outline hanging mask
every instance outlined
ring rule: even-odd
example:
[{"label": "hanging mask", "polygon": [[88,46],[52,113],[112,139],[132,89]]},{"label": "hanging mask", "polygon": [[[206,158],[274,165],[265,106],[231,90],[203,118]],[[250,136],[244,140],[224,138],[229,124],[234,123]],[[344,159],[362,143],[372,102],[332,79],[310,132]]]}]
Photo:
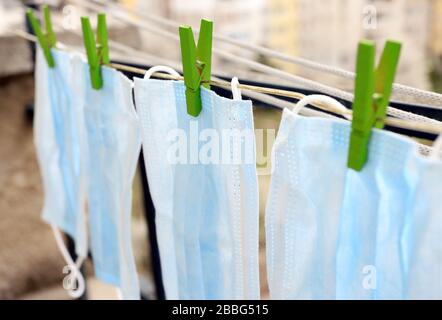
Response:
[{"label": "hanging mask", "polygon": [[[147,176],[156,212],[156,222],[164,286],[167,299],[259,299],[258,248],[258,188],[255,161],[255,147],[251,101],[241,101],[237,90],[233,91],[238,100],[225,99],[204,88],[201,89],[202,111],[198,117],[189,116],[186,110],[185,87],[182,81],[171,81],[144,79],[135,79],[135,98],[142,125]],[[232,145],[243,151],[244,158],[248,157],[248,162],[237,158],[237,150]],[[168,69],[157,68],[153,71],[164,71],[175,74]],[[231,133],[245,136],[236,140]]]},{"label": "hanging mask", "polygon": [[320,101],[333,104],[338,108],[345,110],[336,100],[322,96],[309,96],[298,103],[295,112],[285,110],[274,149],[275,159],[266,215],[267,254],[271,297],[278,299],[383,299],[436,298],[442,294],[440,273],[437,269],[442,261],[437,238],[441,231],[441,220],[436,200],[437,187],[434,179],[440,178],[441,163],[422,157],[418,151],[418,145],[410,139],[390,132],[373,129],[369,147],[370,152],[367,163],[359,173],[347,168],[347,156],[351,124],[342,120],[308,118],[296,115],[300,108],[313,101]]},{"label": "hanging mask", "polygon": [[134,109],[132,94],[132,82],[118,71],[104,66],[100,67],[104,86],[99,90],[95,90],[91,87],[87,63],[83,63],[85,89],[84,98],[84,107],[85,133],[87,144],[87,158],[86,163],[91,249],[94,268],[97,278],[119,288],[124,299],[139,299],[140,289],[131,242],[131,219],[132,185],[138,161],[141,144],[141,138],[138,117]]},{"label": "hanging mask", "polygon": [[[36,89],[34,131],[34,139],[42,178],[45,197],[42,216],[44,220],[51,224],[59,247],[68,265],[75,274],[74,278],[81,277],[78,269],[87,254],[86,221],[84,209],[84,178],[81,167],[80,136],[82,113],[82,109],[77,99],[80,88],[76,86],[74,74],[75,70],[75,62],[80,57],[53,49],[52,54],[55,60],[55,67],[49,69],[40,48],[37,52],[36,65]],[[76,263],[73,262],[60,235],[60,229],[71,236],[74,241],[78,259]],[[70,294],[74,297],[78,297],[83,293],[84,285],[83,279],[77,279],[81,290],[69,290]]]}]

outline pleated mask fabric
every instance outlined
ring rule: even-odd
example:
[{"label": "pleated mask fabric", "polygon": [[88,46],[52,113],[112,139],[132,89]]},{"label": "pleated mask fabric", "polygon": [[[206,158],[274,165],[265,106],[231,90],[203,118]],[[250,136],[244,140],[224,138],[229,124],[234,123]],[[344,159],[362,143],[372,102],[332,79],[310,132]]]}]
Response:
[{"label": "pleated mask fabric", "polygon": [[91,87],[88,63],[83,62],[82,66],[84,77],[84,114],[87,155],[86,163],[87,177],[87,193],[89,209],[89,219],[92,257],[95,273],[98,279],[118,287],[123,299],[139,299],[140,295],[139,283],[132,246],[131,235],[132,185],[135,174],[141,147],[141,133],[138,118],[134,108],[132,92],[133,83],[121,73],[111,68],[104,66],[100,67],[103,80],[103,87],[97,91]]},{"label": "pleated mask fabric", "polygon": [[275,159],[266,213],[266,229],[269,285],[272,299],[433,299],[442,297],[442,271],[439,267],[442,262],[440,246],[442,222],[441,211],[437,203],[437,194],[442,195],[442,189],[436,182],[442,173],[442,161],[427,158],[419,153],[418,144],[411,139],[383,130],[373,129],[369,145],[369,159],[360,173],[346,167],[351,123],[336,119],[305,118],[285,109],[274,148]]},{"label": "pleated mask fabric", "polygon": [[[252,105],[250,101],[226,99],[205,88],[201,88],[202,110],[198,117],[187,115],[185,87],[182,81],[168,81],[148,79],[135,79],[135,99],[142,126],[143,136],[143,150],[145,157],[147,176],[156,212],[156,221],[163,279],[167,299],[259,299],[258,248],[258,190],[253,129]],[[231,138],[221,139],[222,132],[230,133],[235,132],[248,132],[247,143],[242,144],[244,155],[248,154],[250,161],[224,162],[219,148],[223,141],[228,145],[234,144]],[[231,153],[223,155],[229,159]]]},{"label": "pleated mask fabric", "polygon": [[[333,298],[335,293],[336,256],[339,221],[345,184],[346,166],[347,159],[345,141],[346,132],[342,132],[340,122],[332,122],[325,119],[300,117],[288,110],[284,110],[280,126],[273,149],[272,174],[266,209],[266,242],[268,279],[271,299],[321,299]],[[337,139],[330,139],[331,135]]]},{"label": "pleated mask fabric", "polygon": [[53,49],[52,54],[55,61],[55,68],[49,68],[39,47],[37,51],[35,76],[36,89],[34,127],[34,140],[36,147],[38,160],[43,182],[44,196],[43,219],[55,227],[59,228],[71,236],[75,243],[77,256],[87,257],[87,238],[85,208],[85,196],[84,177],[81,165],[81,149],[80,132],[82,124],[83,110],[77,98],[80,90],[75,79],[75,61],[81,58],[77,55]]}]

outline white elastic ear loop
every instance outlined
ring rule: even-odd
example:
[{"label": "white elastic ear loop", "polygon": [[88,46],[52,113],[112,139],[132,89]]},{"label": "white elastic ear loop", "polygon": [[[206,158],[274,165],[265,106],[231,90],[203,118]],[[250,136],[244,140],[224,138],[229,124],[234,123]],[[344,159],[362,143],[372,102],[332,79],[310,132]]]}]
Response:
[{"label": "white elastic ear loop", "polygon": [[[312,94],[314,95],[310,95],[306,96],[300,100],[298,102],[292,110],[295,114],[298,114],[302,108],[311,103],[316,102],[323,102],[331,105],[337,109],[341,110],[342,111],[347,113],[348,109],[335,99],[325,95]],[[343,115],[346,119],[350,119],[352,117],[351,116],[347,114],[343,114]]]},{"label": "white elastic ear loop", "polygon": [[69,295],[73,298],[78,298],[82,296],[85,290],[85,280],[81,272],[80,273],[80,268],[86,257],[79,256],[76,262],[74,262],[67,249],[65,244],[61,233],[57,226],[51,223],[51,227],[58,247],[61,253],[71,272],[70,277],[72,283],[77,283],[79,287],[75,288],[66,288]]},{"label": "white elastic ear loop", "polygon": [[430,156],[431,159],[440,160],[442,160],[442,133],[441,133],[436,140],[433,145],[432,150]]},{"label": "white elastic ear loop", "polygon": [[180,74],[172,68],[167,66],[158,65],[158,66],[151,67],[145,74],[144,77],[144,79],[149,79],[152,75],[154,73],[159,72],[163,72],[168,73],[174,76],[180,76]]},{"label": "white elastic ear loop", "polygon": [[240,91],[239,85],[239,81],[237,77],[233,77],[231,81],[231,87],[233,98],[233,100],[242,100],[241,89]]},{"label": "white elastic ear loop", "polygon": [[123,300],[124,298],[122,292],[122,291],[118,286],[116,289],[116,295],[118,300]]}]

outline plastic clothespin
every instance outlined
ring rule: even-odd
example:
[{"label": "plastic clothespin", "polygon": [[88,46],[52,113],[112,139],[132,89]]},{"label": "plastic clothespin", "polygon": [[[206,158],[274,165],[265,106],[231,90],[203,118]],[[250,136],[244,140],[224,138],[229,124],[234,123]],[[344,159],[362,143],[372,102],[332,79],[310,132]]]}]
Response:
[{"label": "plastic clothespin", "polygon": [[389,40],[384,47],[378,67],[375,69],[375,44],[371,41],[361,41],[358,47],[355,86],[355,93],[353,105],[353,112],[349,151],[348,158],[348,167],[360,172],[366,162],[368,155],[368,145],[371,134],[372,127],[383,129],[388,105],[391,94],[401,49],[401,43]]},{"label": "plastic clothespin", "polygon": [[108,41],[108,35],[106,21],[106,15],[100,12],[97,16],[97,35],[96,40],[88,17],[82,17],[81,19],[83,35],[89,66],[92,87],[97,90],[102,88],[103,82],[101,72],[101,64],[110,64]]},{"label": "plastic clothespin", "polygon": [[47,61],[49,67],[55,67],[55,62],[50,49],[56,45],[56,36],[53,30],[50,13],[48,5],[44,5],[43,8],[45,31],[43,31],[41,26],[36,18],[32,9],[28,9],[26,14],[31,24],[33,30],[43,51],[45,57]]},{"label": "plastic clothespin", "polygon": [[200,26],[200,31],[197,46],[195,43],[192,28],[186,25],[180,26],[179,30],[181,50],[184,81],[186,88],[186,101],[188,114],[195,117],[200,114],[202,107],[202,103],[200,93],[200,84],[207,88],[211,88],[209,84],[211,76],[212,41],[213,29],[213,22],[202,18]]}]

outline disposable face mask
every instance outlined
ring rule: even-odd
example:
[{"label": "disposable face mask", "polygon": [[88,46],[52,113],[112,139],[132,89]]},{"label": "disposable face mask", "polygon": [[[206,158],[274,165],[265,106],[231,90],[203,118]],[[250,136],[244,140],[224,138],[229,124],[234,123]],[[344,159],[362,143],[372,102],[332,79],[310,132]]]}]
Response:
[{"label": "disposable face mask", "polygon": [[441,179],[442,175],[442,162],[422,157],[418,151],[418,145],[411,140],[388,132],[376,130],[371,136],[369,160],[360,173],[349,169],[346,178],[346,185],[341,220],[337,256],[337,297],[344,299],[437,299],[442,297],[442,251],[440,245],[442,226],[441,212],[438,198],[442,193]]},{"label": "disposable face mask", "polygon": [[[34,129],[34,139],[42,178],[45,197],[42,216],[44,220],[51,224],[58,245],[79,286],[78,290],[69,290],[70,294],[75,298],[83,294],[84,282],[78,269],[87,254],[86,224],[84,209],[84,200],[83,175],[81,170],[80,139],[79,131],[81,127],[82,109],[77,100],[78,90],[73,76],[75,61],[80,57],[52,49],[52,54],[55,60],[55,68],[48,67],[41,50],[38,50],[36,65],[36,91]],[[74,240],[78,259],[76,263],[73,262],[65,246],[59,228],[70,235]]]},{"label": "disposable face mask", "polygon": [[135,112],[132,97],[132,82],[119,72],[107,67],[101,66],[101,72],[104,86],[98,90],[94,90],[90,84],[89,72],[87,63],[83,63],[85,88],[84,101],[84,116],[86,127],[87,153],[87,180],[91,250],[95,273],[98,279],[120,288],[122,299],[139,299],[140,290],[131,243],[131,216],[132,184],[135,173],[141,145],[141,138],[138,118]]},{"label": "disposable face mask", "polygon": [[[275,159],[266,216],[267,254],[271,297],[285,299],[398,299],[436,297],[441,295],[441,262],[440,245],[441,219],[435,196],[442,188],[424,172],[428,170],[437,175],[441,172],[441,165],[418,154],[418,145],[411,140],[389,132],[373,129],[370,141],[368,161],[361,171],[357,172],[347,168],[347,159],[350,130],[350,123],[338,120],[306,118],[285,110],[274,149]],[[310,101],[329,99],[313,96],[301,101],[298,109]]]},{"label": "disposable face mask", "polygon": [[[147,176],[156,212],[156,223],[164,287],[167,299],[259,299],[258,249],[258,188],[255,161],[252,108],[250,101],[224,99],[208,89],[201,88],[202,110],[198,118],[187,115],[184,82],[143,79],[135,79],[135,98],[142,125],[143,137],[143,148],[145,156]],[[250,156],[249,162],[222,162],[222,131],[228,134],[248,131],[248,143],[243,144],[243,152]],[[164,71],[174,74],[170,69],[156,68],[147,74],[147,79],[153,71]],[[240,99],[239,91],[234,89],[234,98]],[[233,141],[226,138],[227,145]],[[225,155],[229,159],[230,153]]]},{"label": "disposable face mask", "polygon": [[266,211],[266,241],[268,280],[271,299],[321,299],[334,298],[336,269],[334,265],[340,213],[344,187],[347,157],[345,142],[346,133],[343,121],[331,121],[327,119],[302,117],[285,108],[273,150],[272,174]]},{"label": "disposable face mask", "polygon": [[403,228],[407,245],[403,254],[405,262],[405,269],[408,275],[405,288],[404,297],[408,299],[436,299],[440,300],[442,297],[442,247],[441,243],[442,227],[442,221],[440,204],[442,173],[442,135],[439,135],[429,158],[417,157],[416,172],[420,173],[416,181],[414,198],[407,216],[407,221]]}]

